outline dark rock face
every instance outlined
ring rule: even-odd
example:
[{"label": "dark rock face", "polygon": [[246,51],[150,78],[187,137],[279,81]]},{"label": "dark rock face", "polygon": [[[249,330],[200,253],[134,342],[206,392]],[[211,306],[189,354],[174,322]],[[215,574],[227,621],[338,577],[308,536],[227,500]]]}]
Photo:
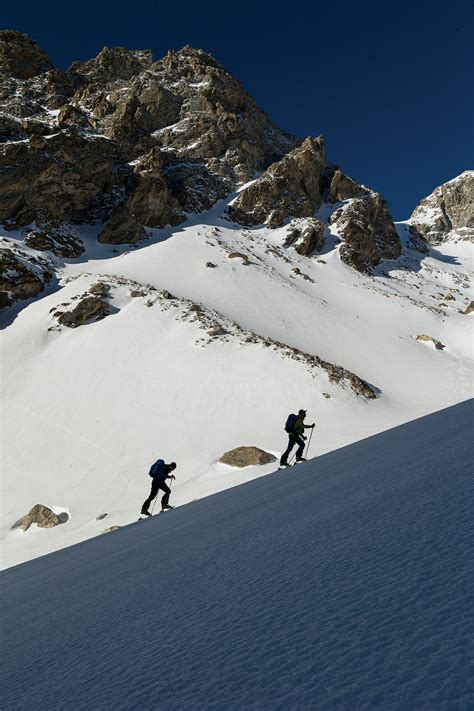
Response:
[{"label": "dark rock face", "polygon": [[102,243],[113,244],[121,244],[126,243],[133,244],[142,240],[146,235],[145,231],[142,225],[131,213],[126,206],[122,206],[114,214],[112,218],[106,226],[101,232],[98,237],[98,241]]},{"label": "dark rock face", "polygon": [[309,137],[304,142],[271,167],[258,179],[247,188],[241,192],[229,209],[229,218],[246,226],[265,224],[272,228],[281,227],[290,217],[311,217],[322,202],[321,189],[326,166],[322,136],[316,139]]},{"label": "dark rock face", "polygon": [[132,180],[132,173],[130,169],[119,170],[117,150],[112,144],[104,139],[87,139],[75,130],[71,131],[66,130],[50,138],[46,146],[36,148],[28,143],[16,142],[4,145],[0,151],[0,221],[8,223],[11,228],[23,227],[34,221],[40,224],[49,221],[91,222],[112,209],[121,191],[125,191]]},{"label": "dark rock face", "polygon": [[59,323],[70,328],[76,328],[87,323],[100,320],[107,316],[109,311],[107,302],[99,295],[89,295],[81,299],[77,304],[73,310],[56,314]]},{"label": "dark rock face", "polygon": [[0,71],[6,75],[19,79],[26,80],[48,71],[53,68],[47,56],[36,43],[28,36],[12,30],[2,30],[0,33]]},{"label": "dark rock face", "polygon": [[36,296],[43,291],[45,284],[51,279],[52,274],[45,262],[39,262],[34,265],[29,262],[27,258],[14,253],[12,250],[2,248],[0,251],[0,308],[10,305],[17,300],[28,299]]},{"label": "dark rock face", "polygon": [[368,196],[371,191],[356,182],[349,177],[342,173],[340,169],[336,169],[331,180],[327,197],[327,202],[332,203],[341,202],[350,199]]},{"label": "dark rock face", "polygon": [[402,250],[400,241],[392,219],[385,202],[378,193],[372,193],[366,197],[354,199],[350,201],[332,215],[331,222],[338,230],[343,242],[340,248],[340,258],[347,264],[362,272],[368,272],[383,259],[397,259],[401,254]]},{"label": "dark rock face", "polygon": [[433,244],[439,244],[449,239],[454,238],[474,241],[474,171],[466,171],[458,177],[436,188],[431,195],[424,199],[411,215],[410,221],[411,225],[426,242]]},{"label": "dark rock face", "polygon": [[46,223],[27,233],[25,239],[25,244],[30,247],[39,251],[49,252],[59,257],[74,259],[80,256],[84,251],[84,247],[82,242],[77,236],[60,224]]}]

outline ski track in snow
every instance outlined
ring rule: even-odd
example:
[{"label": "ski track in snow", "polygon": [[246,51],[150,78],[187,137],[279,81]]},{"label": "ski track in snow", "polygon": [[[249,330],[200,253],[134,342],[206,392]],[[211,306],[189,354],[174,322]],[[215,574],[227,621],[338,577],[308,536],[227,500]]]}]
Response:
[{"label": "ski track in snow", "polygon": [[327,709],[377,711],[470,711],[474,697],[474,682],[467,669],[472,658],[473,604],[472,431],[474,408],[471,400],[325,455],[319,459],[201,500],[193,504],[11,569],[2,574],[3,639],[2,644],[2,709],[14,711],[37,707],[53,709],[140,709],[259,711]]}]

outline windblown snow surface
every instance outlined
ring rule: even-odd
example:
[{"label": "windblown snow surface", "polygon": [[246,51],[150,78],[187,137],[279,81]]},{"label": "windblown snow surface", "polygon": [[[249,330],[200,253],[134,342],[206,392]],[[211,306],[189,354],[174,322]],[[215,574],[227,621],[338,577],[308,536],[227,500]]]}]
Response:
[{"label": "windblown snow surface", "polygon": [[473,599],[472,434],[474,401],[470,400],[330,453],[308,463],[257,480],[10,569],[2,573],[2,708],[9,711],[31,708],[65,709],[268,710],[388,710],[470,711],[474,701],[472,670]]},{"label": "windblown snow surface", "polygon": [[[287,414],[302,407],[308,410],[308,422],[317,422],[309,456],[320,455],[472,397],[472,316],[461,313],[472,300],[472,244],[450,242],[424,254],[410,249],[406,225],[399,226],[405,249],[401,259],[382,264],[372,276],[360,274],[340,261],[337,233],[327,231],[324,250],[310,259],[285,246],[286,228],[273,230],[261,227],[246,230],[226,219],[228,200],[176,227],[149,231],[148,239],[134,248],[97,244],[96,237],[102,226],[87,227],[69,226],[83,238],[87,249],[83,257],[57,265],[58,281],[35,301],[9,309],[2,320],[2,516],[0,540],[4,568],[101,534],[106,527],[133,522],[149,492],[148,468],[157,457],[178,462],[171,503],[183,504],[273,472],[278,462],[240,470],[217,463],[223,453],[237,446],[256,445],[279,457],[288,442],[283,427]],[[109,317],[73,329],[59,326],[54,313],[70,309],[98,281],[108,289]],[[347,382],[331,381],[324,369],[310,367],[274,343],[281,343],[350,370],[373,386],[378,398],[369,400],[355,394]],[[52,508],[68,522],[53,529],[30,528],[26,533],[14,524],[38,502]],[[415,339],[422,333],[442,342],[444,349]],[[10,231],[2,239],[11,249],[22,235]],[[336,206],[322,205],[320,217]],[[162,290],[170,291],[175,299],[162,298]]]}]

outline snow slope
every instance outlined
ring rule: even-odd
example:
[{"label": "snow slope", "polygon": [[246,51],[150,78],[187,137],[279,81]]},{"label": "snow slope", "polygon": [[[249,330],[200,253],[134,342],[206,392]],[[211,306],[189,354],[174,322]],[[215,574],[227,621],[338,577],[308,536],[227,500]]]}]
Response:
[{"label": "snow slope", "polygon": [[[225,219],[226,201],[178,227],[149,232],[149,239],[134,250],[97,244],[95,237],[100,227],[79,229],[88,249],[83,258],[65,263],[60,271],[58,288],[4,318],[1,347],[3,404],[2,449],[2,519],[0,534],[4,568],[102,533],[106,526],[127,524],[136,518],[149,489],[148,467],[157,456],[179,463],[172,502],[179,505],[274,471],[276,464],[237,470],[216,463],[224,451],[240,445],[257,445],[279,456],[287,442],[282,426],[288,413],[304,406],[317,424],[311,455],[319,455],[472,396],[472,317],[460,313],[472,298],[472,245],[451,243],[424,256],[407,248],[402,259],[383,265],[374,276],[362,275],[340,262],[336,234],[328,234],[324,253],[309,259],[284,246],[285,230],[243,229]],[[110,317],[73,330],[59,327],[54,312],[71,307],[98,280],[109,287]],[[370,401],[356,395],[346,383],[330,382],[327,372],[294,358],[274,340],[349,369],[372,385],[379,396]],[[68,515],[67,523],[54,529],[21,531],[14,523],[38,502]],[[417,334],[429,334],[446,345],[443,351],[416,340]],[[225,334],[213,337],[208,333],[214,325],[223,327]],[[235,251],[246,255],[250,264],[228,256]],[[168,289],[176,298],[168,301],[159,294]],[[132,290],[141,290],[144,296],[131,297]],[[7,233],[11,244],[16,233]]]},{"label": "snow slope", "polygon": [[11,569],[2,573],[2,709],[13,711],[27,708],[78,709],[257,710],[296,709],[469,711],[474,699],[474,682],[468,671],[472,655],[472,591],[474,587],[471,441],[474,407],[470,400],[322,456],[315,461],[258,480]]}]

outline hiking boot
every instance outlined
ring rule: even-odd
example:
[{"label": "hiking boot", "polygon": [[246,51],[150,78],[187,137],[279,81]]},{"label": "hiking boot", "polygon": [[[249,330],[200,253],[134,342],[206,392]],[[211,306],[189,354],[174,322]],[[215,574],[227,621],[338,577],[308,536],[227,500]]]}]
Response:
[{"label": "hiking boot", "polygon": [[163,511],[170,509],[173,509],[174,507],[168,504],[164,505],[163,505],[161,509]]},{"label": "hiking boot", "polygon": [[141,515],[151,516],[151,514],[146,508],[142,507],[141,511]]},{"label": "hiking boot", "polygon": [[296,462],[302,462],[307,461],[306,458],[302,457],[297,457],[296,460]]},{"label": "hiking boot", "polygon": [[292,466],[287,462],[280,462],[280,467],[287,467]]}]

